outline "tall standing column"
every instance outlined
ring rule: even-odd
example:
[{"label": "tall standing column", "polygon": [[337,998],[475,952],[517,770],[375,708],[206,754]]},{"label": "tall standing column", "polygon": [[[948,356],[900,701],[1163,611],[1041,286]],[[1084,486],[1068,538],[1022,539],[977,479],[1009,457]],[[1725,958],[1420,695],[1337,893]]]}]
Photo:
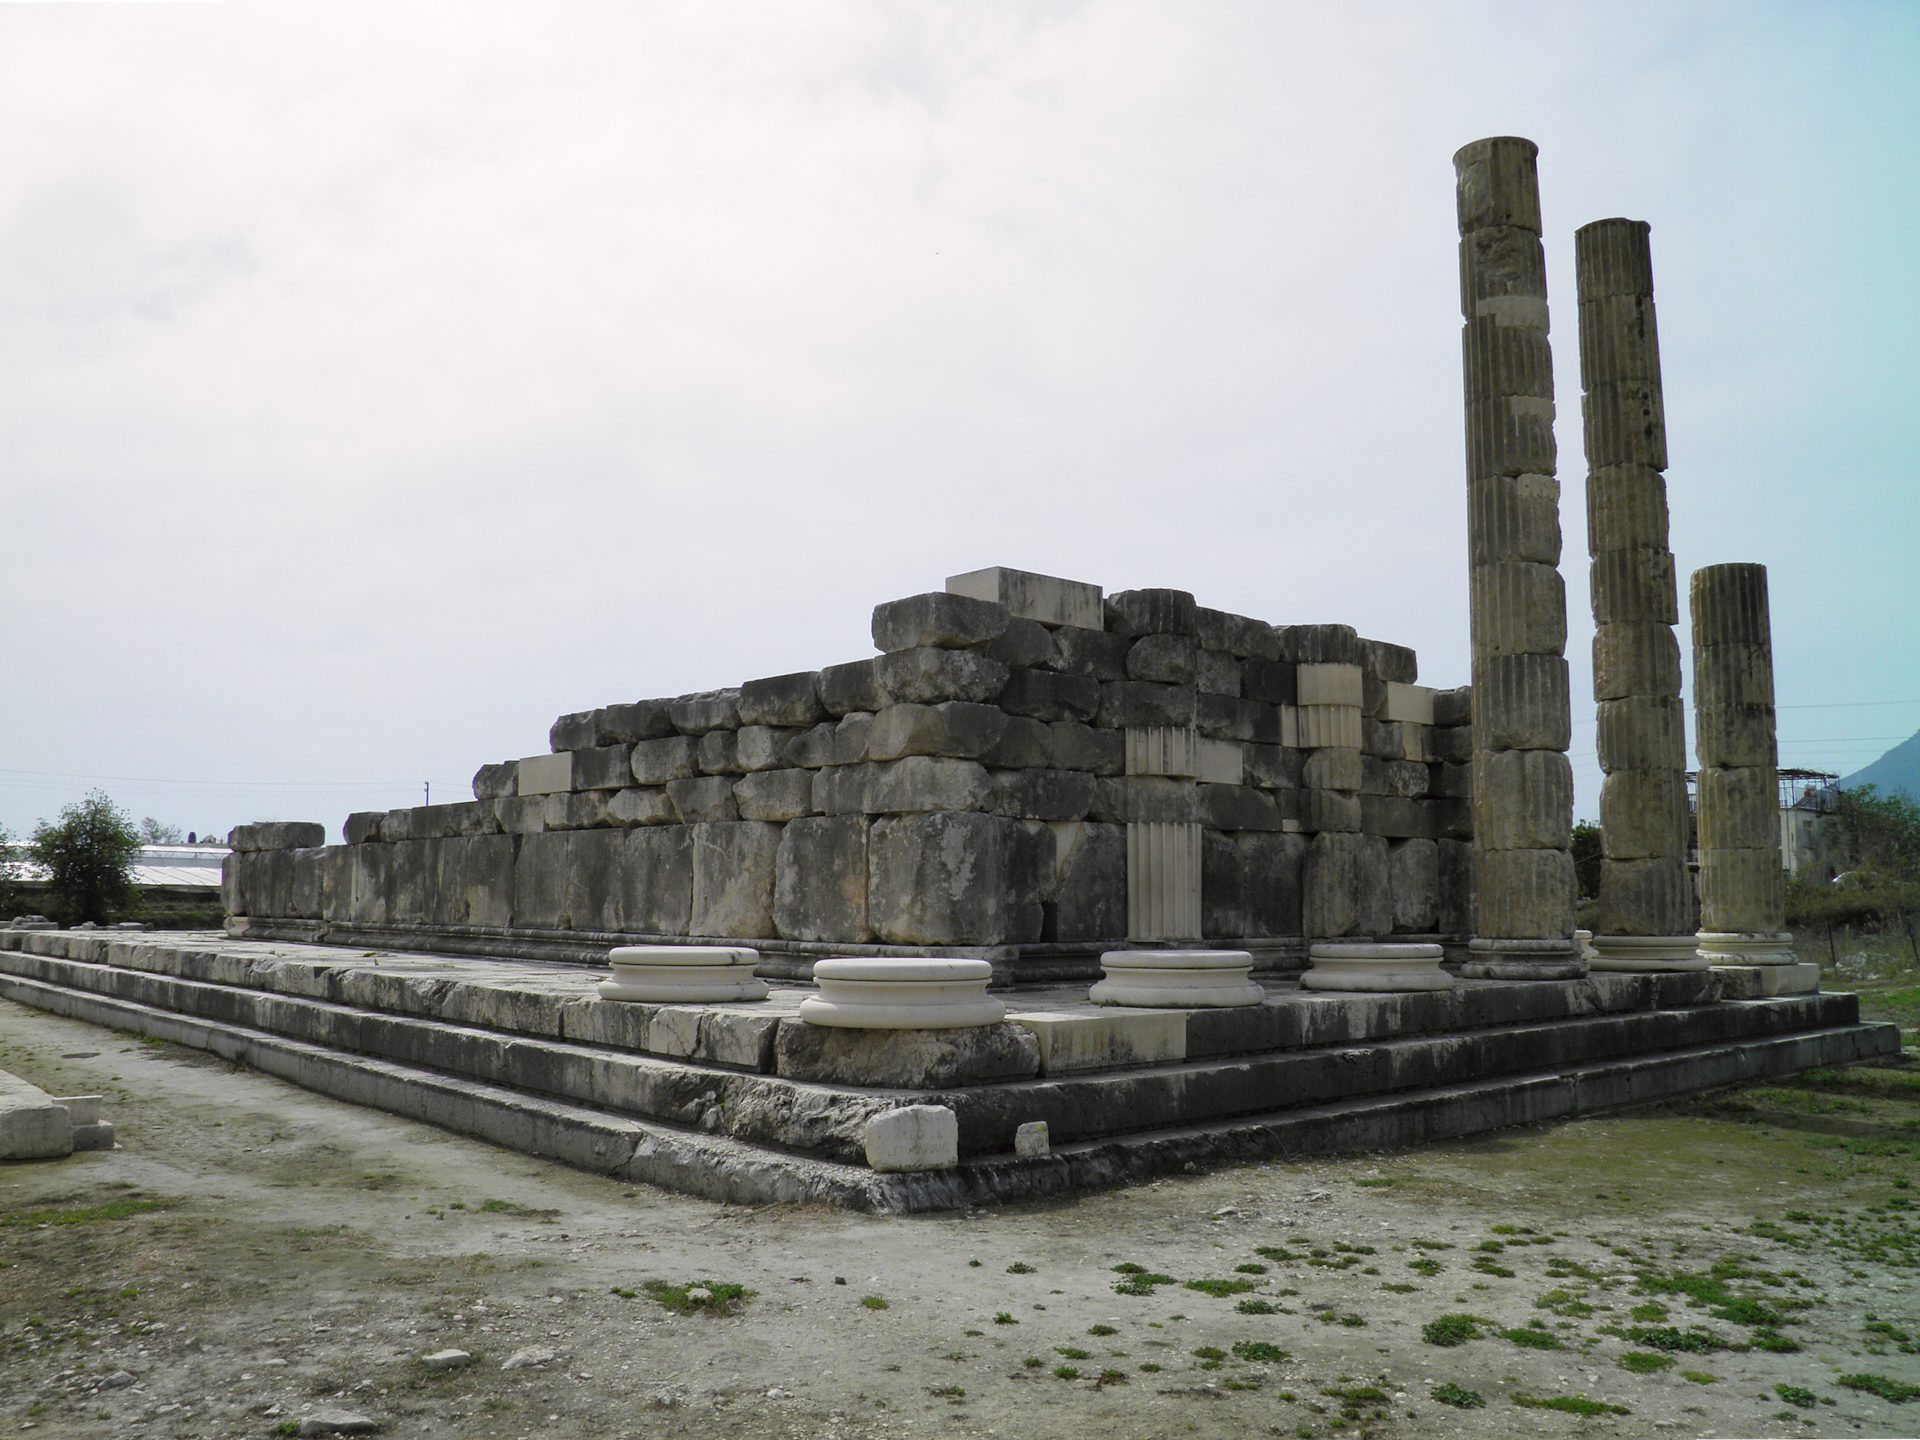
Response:
[{"label": "tall standing column", "polygon": [[1574,873],[1571,855],[1572,776],[1567,754],[1571,734],[1564,584],[1558,569],[1561,543],[1545,269],[1534,145],[1523,138],[1503,137],[1476,141],[1455,154],[1461,259],[1471,602],[1474,840],[1479,927],[1462,974],[1486,978],[1563,979],[1586,973],[1573,933]]},{"label": "tall standing column", "polygon": [[1593,970],[1675,971],[1707,968],[1697,950],[1694,887],[1687,865],[1688,820],[1675,571],[1669,547],[1665,433],[1647,223],[1612,218],[1581,227],[1575,238],[1588,504],[1599,758],[1604,777],[1600,800],[1603,852]]},{"label": "tall standing column", "polygon": [[1690,587],[1697,737],[1701,923],[1699,951],[1711,964],[1743,966],[1791,965],[1796,961],[1784,925],[1784,877],[1780,854],[1776,731],[1766,567],[1755,564],[1722,564],[1694,572]]}]

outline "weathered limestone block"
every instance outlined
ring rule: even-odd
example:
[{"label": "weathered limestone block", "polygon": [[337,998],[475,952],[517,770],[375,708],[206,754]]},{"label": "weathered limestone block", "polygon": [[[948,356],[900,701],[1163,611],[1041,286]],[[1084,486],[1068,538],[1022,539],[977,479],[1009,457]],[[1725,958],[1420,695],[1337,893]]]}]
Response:
[{"label": "weathered limestone block", "polygon": [[1194,724],[1202,736],[1220,740],[1269,744],[1283,743],[1284,737],[1279,708],[1272,705],[1231,696],[1197,692]]},{"label": "weathered limestone block", "polygon": [[744,767],[739,763],[737,732],[729,730],[715,730],[699,737],[696,753],[696,763],[703,776],[730,776],[744,773]]},{"label": "weathered limestone block", "polygon": [[[288,852],[292,870],[291,915],[304,918],[320,918],[323,914],[323,870],[326,852],[325,847],[309,847]],[[463,919],[458,917],[448,923],[463,923]]]},{"label": "weathered limestone block", "polygon": [[945,1029],[888,1029],[844,1028],[790,1021],[778,1026],[775,1045],[775,1071],[781,1076],[810,1083],[929,1090],[1035,1078],[1040,1070],[1040,1045],[1032,1033],[1021,1026],[1004,1022]]},{"label": "weathered limestone block", "polygon": [[844,944],[866,943],[873,934],[868,922],[869,823],[863,815],[795,819],[782,831],[777,852],[773,915],[776,931],[783,938]]},{"label": "weathered limestone block", "polygon": [[678,818],[684,823],[733,821],[739,817],[734,794],[734,779],[725,775],[711,775],[670,781],[665,788]]},{"label": "weathered limestone block", "polygon": [[1550,750],[1508,750],[1491,752],[1473,767],[1476,840],[1484,850],[1564,850],[1570,845],[1573,796],[1572,768],[1566,753]]},{"label": "weathered limestone block", "polygon": [[781,823],[811,814],[812,771],[794,768],[790,769],[757,771],[741,778],[732,787],[740,819]]},{"label": "weathered limestone block", "polygon": [[1308,841],[1300,834],[1244,832],[1231,837],[1243,855],[1245,934],[1250,937],[1296,936],[1302,934],[1302,909],[1304,870]]},{"label": "weathered limestone block", "polygon": [[1242,747],[1244,783],[1268,789],[1296,789],[1303,781],[1305,752],[1291,747],[1249,744]]},{"label": "weathered limestone block", "polygon": [[1091,819],[1124,823],[1195,823],[1198,816],[1197,787],[1190,781],[1171,777],[1135,776],[1097,780],[1089,814]]},{"label": "weathered limestone block", "polygon": [[1063,673],[1087,675],[1102,682],[1126,679],[1126,659],[1131,643],[1128,637],[1096,629],[1062,628],[1053,632],[1055,656],[1051,667]]},{"label": "weathered limestone block", "polygon": [[1362,797],[1355,793],[1326,790],[1303,790],[1299,792],[1301,799],[1301,826],[1309,833],[1347,833],[1363,830]]},{"label": "weathered limestone block", "polygon": [[818,675],[818,692],[821,702],[828,714],[837,717],[854,712],[873,712],[888,700],[879,684],[876,672],[876,661],[869,659],[824,668]]},{"label": "weathered limestone block", "polygon": [[550,748],[555,753],[593,747],[596,743],[596,728],[592,711],[583,711],[562,715],[554,721],[549,730]]},{"label": "weathered limestone block", "polygon": [[758,821],[690,825],[692,845],[692,933],[701,937],[762,938],[775,934],[773,910],[777,852],[783,827]]},{"label": "weathered limestone block", "polygon": [[1098,722],[1101,727],[1120,730],[1151,726],[1190,726],[1196,719],[1197,692],[1191,688],[1134,681],[1118,681],[1102,684]]},{"label": "weathered limestone block", "polygon": [[1652,380],[1625,380],[1588,387],[1582,400],[1586,452],[1595,466],[1641,465],[1664,471],[1668,466],[1661,385],[1656,377]]},{"label": "weathered limestone block", "polygon": [[1191,634],[1148,633],[1135,640],[1129,650],[1127,660],[1128,677],[1135,680],[1174,685],[1191,685],[1195,682],[1198,652]]},{"label": "weathered limestone block", "polygon": [[1279,831],[1284,821],[1270,792],[1242,785],[1201,783],[1198,787],[1198,813],[1201,823],[1210,829],[1222,831]]},{"label": "weathered limestone block", "polygon": [[905,1173],[951,1169],[958,1165],[958,1118],[949,1107],[928,1105],[900,1107],[886,1111],[867,1121],[863,1132],[863,1151],[869,1167],[879,1173]]},{"label": "weathered limestone block", "polygon": [[1055,763],[1052,730],[1046,722],[1022,716],[1005,716],[1005,724],[1000,739],[977,757],[991,768],[1052,768]]},{"label": "weathered limestone block", "polygon": [[1240,694],[1245,699],[1270,704],[1291,706],[1298,702],[1297,667],[1287,662],[1250,658],[1240,662]]},{"label": "weathered limestone block", "polygon": [[1383,794],[1402,799],[1420,799],[1426,797],[1432,788],[1431,769],[1427,764],[1412,760],[1390,760],[1381,763],[1383,775]]},{"label": "weathered limestone block", "polygon": [[639,741],[668,737],[675,733],[669,702],[664,700],[644,700],[606,706],[592,712],[592,746],[635,743]]},{"label": "weathered limestone block", "polygon": [[1434,694],[1434,726],[1439,727],[1468,727],[1472,720],[1472,690],[1468,685],[1446,690],[1436,690]]},{"label": "weathered limestone block", "polygon": [[1272,626],[1264,621],[1204,607],[1196,606],[1194,636],[1205,650],[1226,653],[1237,659],[1254,659],[1271,662],[1280,659],[1280,645]]},{"label": "weathered limestone block", "polygon": [[[1600,806],[1604,850],[1609,859],[1636,860],[1684,856],[1688,848],[1688,803],[1683,773],[1679,769],[1620,771],[1603,778]],[[1617,933],[1604,927],[1601,933],[1673,934],[1680,932],[1637,929]]]},{"label": "weathered limestone block", "polygon": [[1008,714],[1049,722],[1067,720],[1088,721],[1098,713],[1101,697],[1100,683],[1091,676],[1034,669],[1019,669],[1011,672],[997,703]]},{"label": "weathered limestone block", "polygon": [[569,752],[524,758],[517,764],[518,795],[524,797],[566,792],[572,789],[573,755]]},{"label": "weathered limestone block", "polygon": [[1126,853],[1124,825],[1088,822],[1056,827],[1057,887],[1049,904],[1045,938],[1062,943],[1124,937],[1126,926]]},{"label": "weathered limestone block", "polygon": [[1191,593],[1173,589],[1157,588],[1119,592],[1107,597],[1105,610],[1106,630],[1131,638],[1154,634],[1193,636],[1198,628],[1197,606]]},{"label": "weathered limestone block", "polygon": [[1412,685],[1418,678],[1417,653],[1410,647],[1362,637],[1360,641],[1363,669],[1388,684]]},{"label": "weathered limestone block", "polygon": [[1655,622],[1597,624],[1593,642],[1595,698],[1600,701],[1621,699],[1634,695],[1678,695],[1681,687],[1680,651],[1671,625]]},{"label": "weathered limestone block", "polygon": [[1777,774],[1768,766],[1753,765],[1730,769],[1707,766],[1698,773],[1699,805],[1699,840],[1701,850],[1759,850],[1777,844],[1779,823]]},{"label": "weathered limestone block", "polygon": [[1474,666],[1477,744],[1488,750],[1533,749],[1567,751],[1571,736],[1568,664],[1559,654],[1477,655]]},{"label": "weathered limestone block", "polygon": [[1400,933],[1429,933],[1436,929],[1440,912],[1440,867],[1438,842],[1427,839],[1408,839],[1391,842],[1388,853],[1388,875],[1392,914],[1392,931]]},{"label": "weathered limestone block", "polygon": [[743,725],[738,732],[714,732],[730,734],[732,741],[732,759],[740,772],[745,773],[783,768],[787,763],[784,757],[788,746],[797,737],[806,733],[805,727],[756,725]]},{"label": "weathered limestone block", "polygon": [[1496,656],[1558,655],[1565,649],[1567,630],[1565,584],[1556,566],[1528,561],[1502,561],[1472,567],[1469,600],[1477,655]]},{"label": "weathered limestone block", "polygon": [[1673,625],[1679,620],[1672,555],[1664,548],[1618,546],[1594,553],[1590,577],[1592,605],[1596,624],[1641,623]]},{"label": "weathered limestone block", "polygon": [[[1626,859],[1603,858],[1597,921],[1597,945],[1616,938],[1636,936],[1663,938],[1692,936],[1697,928],[1694,884],[1683,853],[1648,858]],[[1684,955],[1681,966],[1664,968],[1695,968]]]},{"label": "weathered limestone block", "polygon": [[1202,833],[1201,862],[1201,937],[1208,940],[1241,939],[1248,933],[1246,856],[1232,835],[1207,830]]},{"label": "weathered limestone block", "polygon": [[1774,707],[1770,704],[1736,705],[1710,705],[1696,702],[1696,747],[1702,766],[1773,769],[1777,762]]},{"label": "weathered limestone block", "polygon": [[992,749],[1005,733],[1009,717],[996,707],[965,702],[948,702],[935,705],[901,704],[888,706],[875,713],[868,733],[867,756],[874,761],[888,761],[915,755],[944,756],[975,760]]},{"label": "weathered limestone block", "polygon": [[1118,775],[1124,770],[1125,746],[1123,731],[1098,729],[1077,721],[1063,720],[1049,724],[1054,766],[1058,768],[1084,770],[1099,776]]},{"label": "weathered limestone block", "polygon": [[483,765],[475,772],[472,782],[472,792],[476,801],[481,801],[512,797],[518,794],[517,761],[508,761]]},{"label": "weathered limestone block", "polygon": [[568,908],[568,875],[575,836],[572,832],[527,835],[520,838],[513,868],[511,911],[513,926],[524,928],[551,929],[571,928],[571,917]]},{"label": "weathered limestone block", "polygon": [[1300,773],[1300,784],[1309,790],[1332,790],[1358,792],[1362,789],[1364,776],[1363,756],[1359,748],[1329,747],[1310,751],[1306,755]]},{"label": "weathered limestone block", "polygon": [[1500,560],[1558,565],[1562,550],[1559,481],[1551,474],[1488,475],[1469,480],[1469,563],[1479,565]]},{"label": "weathered limestone block", "polygon": [[1656,770],[1672,765],[1675,753],[1684,753],[1684,722],[1679,699],[1642,695],[1614,701],[1602,701],[1597,705],[1598,717],[1596,744],[1602,770],[1608,773],[1627,770]]},{"label": "weathered limestone block", "polygon": [[1769,934],[1781,931],[1785,896],[1784,877],[1777,840],[1769,846],[1740,849],[1701,849],[1699,866],[1700,926],[1701,932]]},{"label": "weathered limestone block", "polygon": [[815,772],[812,784],[812,808],[822,815],[905,813],[948,810],[961,811],[982,809],[993,794],[993,782],[985,767],[974,761],[942,757],[913,756],[893,762],[829,767]]},{"label": "weathered limestone block", "polygon": [[[388,923],[391,865],[390,846],[379,842],[348,848],[351,859],[349,872],[348,919],[353,923],[363,925],[382,925]],[[269,878],[264,872],[259,878],[264,887]],[[263,897],[270,906],[273,900],[269,894]],[[253,887],[249,884],[250,901]]]},{"label": "weathered limestone block", "polygon": [[946,578],[946,590],[953,594],[970,596],[1004,605],[1013,616],[1051,626],[1072,627],[1099,631],[1103,624],[1100,586],[1001,567],[991,567]]},{"label": "weathered limestone block", "polygon": [[[468,868],[472,855],[472,840],[468,838],[452,838],[434,842],[429,856],[430,872],[425,882],[430,904],[425,919],[431,924],[457,927],[471,923],[468,902]],[[309,852],[319,863],[312,867],[313,888],[316,893],[316,907],[307,913],[318,915],[324,913],[325,893],[328,877],[325,872],[324,851]]]},{"label": "weathered limestone block", "polygon": [[1428,802],[1393,796],[1363,795],[1359,797],[1361,819],[1360,829],[1368,834],[1394,839],[1419,838],[1432,839],[1438,837],[1438,824],[1433,808]]},{"label": "weathered limestone block", "polygon": [[1364,651],[1353,626],[1338,624],[1310,624],[1275,627],[1283,661],[1296,664],[1336,664],[1359,665]]},{"label": "weathered limestone block", "polygon": [[1392,916],[1387,841],[1381,837],[1356,834],[1318,833],[1307,846],[1303,880],[1303,927],[1309,937],[1330,938],[1348,935],[1381,935],[1391,932]]},{"label": "weathered limestone block", "polygon": [[736,687],[700,692],[677,698],[670,703],[669,712],[676,730],[682,735],[698,737],[714,730],[737,728],[741,722],[739,711],[740,690]]},{"label": "weathered limestone block", "polygon": [[614,790],[626,787],[632,783],[631,761],[632,747],[626,744],[572,751],[571,788],[576,791]]},{"label": "weathered limestone block", "polygon": [[641,786],[656,786],[692,777],[698,773],[698,740],[687,735],[637,742],[633,747],[630,764],[633,778]]},{"label": "weathered limestone block", "polygon": [[1053,634],[1043,625],[1030,619],[1011,618],[1004,632],[984,647],[983,654],[1013,669],[1053,666],[1058,658]]},{"label": "weathered limestone block", "polygon": [[[1558,457],[1553,432],[1554,408],[1551,398],[1524,396],[1505,396],[1470,403],[1466,407],[1468,473],[1479,476],[1554,472]],[[1484,328],[1484,322],[1469,322],[1466,329],[1469,334]]]},{"label": "weathered limestone block", "polygon": [[1590,554],[1617,548],[1668,549],[1669,511],[1665,481],[1660,471],[1644,465],[1592,468],[1587,481],[1587,499]]},{"label": "weathered limestone block", "polygon": [[574,835],[567,856],[566,912],[574,930],[620,932],[627,929],[626,835],[616,829],[586,830]]},{"label": "weathered limestone block", "polygon": [[623,865],[627,888],[624,898],[626,929],[635,933],[665,936],[684,936],[695,933],[691,928],[693,877],[693,835],[690,827],[674,823],[626,832]]},{"label": "weathered limestone block", "polygon": [[1479,935],[1494,939],[1557,939],[1546,932],[1566,918],[1569,938],[1575,893],[1574,869],[1569,852],[1556,849],[1481,850],[1476,867],[1476,896],[1479,915]]},{"label": "weathered limestone block", "polygon": [[876,650],[889,653],[923,647],[956,648],[961,649],[983,647],[998,639],[1007,629],[1012,617],[1005,604],[950,592],[931,592],[877,605],[872,614],[871,631]]},{"label": "weathered limestone block", "polygon": [[513,923],[512,909],[514,868],[516,863],[518,843],[511,835],[472,837],[465,842],[465,853],[459,860],[458,880],[465,892],[466,923],[480,927],[503,928]]},{"label": "weathered limestone block", "polygon": [[1053,870],[1052,839],[1043,826],[1037,832],[1016,821],[978,813],[946,812],[883,818],[873,823],[869,844],[869,923],[881,940],[894,945],[990,945],[1037,940],[1042,922],[1041,897]]},{"label": "weathered limestone block", "polygon": [[1695,701],[1698,706],[1740,708],[1775,705],[1775,696],[1770,645],[1746,643],[1696,647]]},{"label": "weathered limestone block", "polygon": [[231,850],[245,852],[317,847],[325,844],[325,826],[314,822],[261,822],[234,827],[229,833],[228,845]]},{"label": "weathered limestone block", "polygon": [[818,672],[804,671],[750,681],[739,687],[734,705],[739,726],[796,727],[811,725],[825,718],[827,712],[820,699]]},{"label": "weathered limestone block", "polygon": [[871,712],[854,711],[834,720],[825,721],[795,735],[785,746],[782,757],[786,766],[815,769],[831,765],[855,764],[865,760],[872,718]]},{"label": "weathered limestone block", "polygon": [[676,820],[676,813],[665,787],[625,788],[608,798],[606,813],[612,823],[623,826],[670,824]]},{"label": "weathered limestone block", "polygon": [[1093,803],[1096,781],[1090,773],[1052,769],[1019,769],[992,771],[993,792],[986,805],[990,813],[1016,819],[1059,821],[1081,819],[1087,815]]},{"label": "weathered limestone block", "polygon": [[1471,761],[1473,751],[1470,725],[1469,726],[1425,729],[1422,743],[1428,763],[1466,764]]},{"label": "weathered limestone block", "polygon": [[1471,935],[1476,928],[1474,849],[1469,842],[1441,837],[1437,842],[1439,858],[1439,910],[1437,926],[1440,933],[1453,936]]},{"label": "weathered limestone block", "polygon": [[544,799],[542,813],[544,831],[578,830],[614,826],[622,823],[612,814],[612,803],[618,791],[596,790],[548,796]]},{"label": "weathered limestone block", "polygon": [[1008,668],[976,652],[925,647],[884,655],[874,662],[874,681],[882,697],[889,703],[931,704],[946,701],[990,702],[998,696],[1008,680]]}]

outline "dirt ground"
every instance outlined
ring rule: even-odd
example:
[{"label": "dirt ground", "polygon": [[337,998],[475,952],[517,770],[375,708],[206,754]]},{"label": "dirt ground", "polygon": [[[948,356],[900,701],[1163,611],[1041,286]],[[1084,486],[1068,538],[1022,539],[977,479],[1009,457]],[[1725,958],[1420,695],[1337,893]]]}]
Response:
[{"label": "dirt ground", "polygon": [[[0,1437],[266,1437],[342,1408],[406,1437],[881,1436],[1915,1436],[1919,1429],[1920,1275],[1920,1065],[1830,1073],[1681,1106],[1406,1152],[1219,1171],[1049,1206],[894,1220],[799,1208],[736,1209],[617,1184],[318,1097],[202,1055],[0,1004],[0,1065],[58,1094],[103,1092],[120,1149],[0,1169]],[[472,1362],[435,1371],[421,1357],[452,1347]]]}]

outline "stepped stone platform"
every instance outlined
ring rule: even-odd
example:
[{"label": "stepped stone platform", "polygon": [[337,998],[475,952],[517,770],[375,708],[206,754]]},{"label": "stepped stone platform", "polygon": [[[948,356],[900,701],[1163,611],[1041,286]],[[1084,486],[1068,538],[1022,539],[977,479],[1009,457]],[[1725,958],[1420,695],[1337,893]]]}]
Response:
[{"label": "stepped stone platform", "polygon": [[[1859,1022],[1855,996],[1835,994],[1724,1001],[1714,973],[1598,975],[1568,982],[1459,981],[1446,991],[1399,995],[1318,993],[1270,979],[1263,1004],[1227,1009],[1118,1010],[1089,1003],[1081,986],[1006,991],[1006,1022],[946,1032],[825,1031],[797,1017],[811,986],[777,986],[765,1002],[697,1006],[600,1000],[601,972],[570,966],[235,940],[216,933],[155,936],[0,930],[0,998],[204,1049],[310,1088],[603,1173],[733,1202],[807,1201],[894,1213],[1036,1198],[1142,1179],[1191,1164],[1403,1145],[1653,1101],[1747,1080],[1898,1052],[1897,1027]],[[885,1174],[870,1167],[863,1137],[876,1116],[926,1104],[947,1107],[958,1120],[958,1165],[940,1170]],[[1050,1153],[1016,1155],[1016,1131],[1045,1121]]]}]

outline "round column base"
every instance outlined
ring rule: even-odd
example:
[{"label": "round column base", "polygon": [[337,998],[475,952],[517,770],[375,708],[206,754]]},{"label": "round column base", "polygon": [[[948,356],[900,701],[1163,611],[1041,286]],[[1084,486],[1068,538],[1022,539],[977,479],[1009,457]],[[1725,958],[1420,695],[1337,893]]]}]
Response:
[{"label": "round column base", "polygon": [[993,966],[984,960],[885,957],[825,959],[815,963],[812,974],[820,993],[801,1001],[798,1017],[809,1024],[837,1028],[897,1030],[966,1028],[1000,1023],[1006,1016],[1005,1004],[987,994]]},{"label": "round column base", "polygon": [[1107,952],[1100,957],[1105,978],[1090,987],[1089,998],[1094,1004],[1141,1008],[1224,1008],[1262,1004],[1266,997],[1264,989],[1250,978],[1252,958],[1249,952],[1230,950],[1127,950]]},{"label": "round column base", "polygon": [[1699,953],[1705,965],[1763,966],[1797,964],[1800,960],[1791,947],[1791,933],[1738,933],[1701,931],[1696,938]]},{"label": "round column base", "polygon": [[1699,954],[1696,936],[1618,936],[1600,935],[1593,938],[1589,966],[1592,971],[1623,973],[1679,973],[1705,971],[1710,963]]},{"label": "round column base", "polygon": [[760,958],[756,950],[741,947],[643,946],[614,948],[609,956],[613,974],[597,986],[599,999],[656,1003],[709,1003],[765,1000],[770,989],[752,973]]},{"label": "round column base", "polygon": [[1311,968],[1301,977],[1302,987],[1313,990],[1388,993],[1446,990],[1454,984],[1453,977],[1439,967],[1445,951],[1438,944],[1375,942],[1314,942],[1310,947]]},{"label": "round column base", "polygon": [[1474,938],[1469,943],[1469,959],[1460,966],[1460,975],[1466,978],[1511,980],[1562,980],[1583,978],[1587,973],[1587,963],[1570,936],[1565,940],[1539,939]]}]

